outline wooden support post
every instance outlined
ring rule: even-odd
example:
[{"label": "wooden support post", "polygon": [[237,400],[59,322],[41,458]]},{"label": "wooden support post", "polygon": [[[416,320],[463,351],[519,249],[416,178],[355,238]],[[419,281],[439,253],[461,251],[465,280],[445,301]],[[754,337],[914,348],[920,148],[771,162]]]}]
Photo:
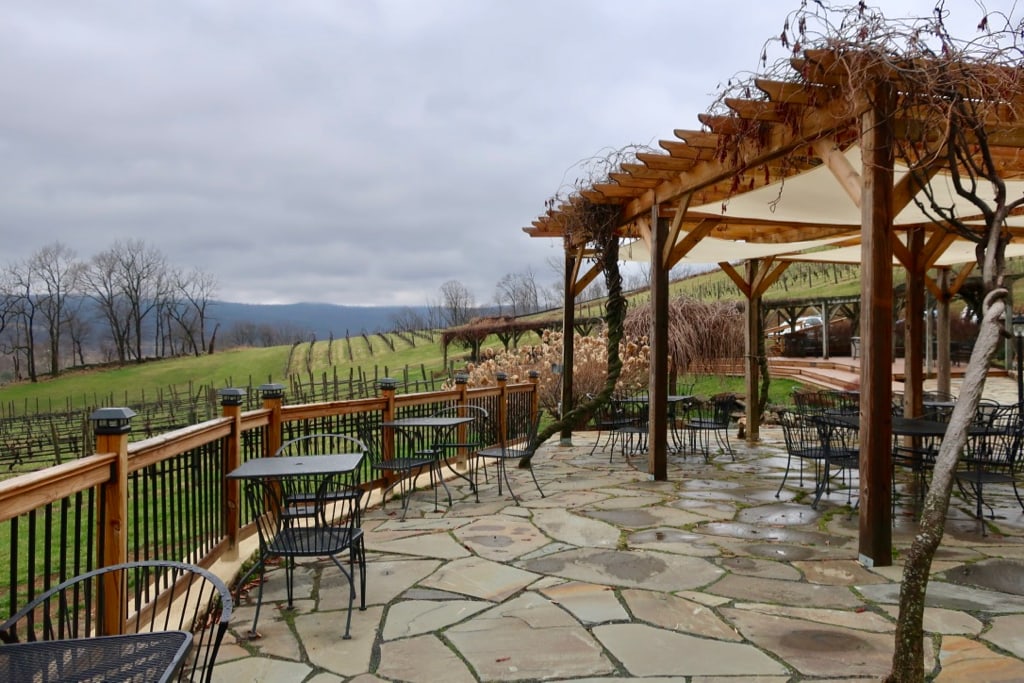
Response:
[{"label": "wooden support post", "polygon": [[[758,402],[760,378],[760,345],[763,335],[761,327],[761,295],[755,287],[751,286],[745,318],[746,325],[745,336],[745,352],[746,429],[746,441],[753,444],[759,440],[759,431],[760,415]],[[753,286],[762,265],[759,260],[749,260],[747,264],[746,281]]]},{"label": "wooden support post", "polygon": [[863,178],[861,242],[862,265],[861,296],[862,305],[861,332],[862,347],[860,409],[860,444],[859,559],[865,566],[891,566],[892,560],[891,496],[892,398],[892,334],[893,326],[892,281],[892,207],[894,154],[891,127],[891,113],[894,107],[894,94],[889,86],[881,85],[873,99],[876,104],[862,116],[862,140]]},{"label": "wooden support post", "polygon": [[937,349],[936,357],[937,373],[937,391],[949,393],[951,389],[951,363],[950,308],[949,304],[952,297],[950,290],[950,269],[946,267],[941,267],[938,272],[937,281],[939,294],[936,298],[937,304],[936,329]]},{"label": "wooden support post", "polygon": [[656,481],[667,481],[667,452],[668,430],[667,414],[668,404],[668,269],[666,265],[666,244],[669,225],[668,219],[658,217],[658,209],[656,204],[652,210],[651,224],[652,230],[650,300],[651,304],[650,354],[648,440],[648,474]]},{"label": "wooden support post", "polygon": [[[576,256],[567,249],[565,253],[565,269],[563,315],[563,339],[561,381],[561,416],[566,414],[574,407],[573,392],[574,372],[575,294],[575,277],[578,270],[578,264]],[[567,446],[572,446],[572,425],[565,423],[562,427],[560,435],[560,445]]]}]

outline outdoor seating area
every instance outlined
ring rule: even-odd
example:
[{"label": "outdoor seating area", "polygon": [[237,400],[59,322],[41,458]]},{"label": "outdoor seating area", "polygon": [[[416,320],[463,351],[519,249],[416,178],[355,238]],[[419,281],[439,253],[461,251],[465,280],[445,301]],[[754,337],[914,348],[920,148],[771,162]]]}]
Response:
[{"label": "outdoor seating area", "polygon": [[[274,409],[289,417],[286,438],[266,457],[255,453],[224,469],[226,483],[239,485],[242,520],[250,519],[251,535],[240,536],[230,582],[186,564],[197,577],[213,576],[213,590],[184,612],[138,592],[130,617],[162,621],[116,629],[128,653],[154,647],[145,680],[160,679],[152,665],[172,676],[213,676],[211,680],[304,680],[318,671],[346,678],[369,674],[381,680],[519,680],[622,676],[778,678],[877,677],[888,667],[901,580],[900,559],[917,531],[920,497],[900,495],[893,504],[893,566],[873,566],[858,558],[856,396],[845,391],[802,392],[776,424],[763,425],[759,443],[737,439],[707,455],[684,439],[670,452],[668,480],[654,481],[647,456],[614,457],[641,434],[618,434],[610,461],[597,451],[608,435],[597,430],[574,431],[571,445],[553,439],[532,450],[540,419],[515,392],[495,404],[488,389],[454,402],[448,393],[433,406],[424,395],[405,398],[415,410],[355,413],[311,429],[300,415],[323,415],[319,406],[280,406],[278,387],[267,386],[270,408],[244,416],[274,428]],[[928,653],[928,666],[957,680],[984,681],[992,669],[1024,678],[1024,589],[1012,578],[1024,571],[1024,508],[1006,464],[1020,448],[1019,410],[1008,402],[1014,383],[1003,377],[979,411],[991,426],[973,432],[931,582],[926,628],[939,648]],[[52,640],[75,641],[80,616],[63,617],[53,603],[27,623],[22,620],[48,598],[39,596],[4,625],[6,639],[26,640],[23,624]],[[36,649],[48,664],[27,663],[0,644],[0,674],[64,661],[74,641]],[[696,398],[672,397],[667,428],[681,433]],[[423,458],[418,470],[378,474],[373,463],[410,456]],[[143,573],[125,586],[167,586],[167,578]],[[914,434],[903,424],[943,424],[894,416],[894,433]],[[900,472],[895,479],[901,490],[913,486],[913,472]],[[955,396],[928,395],[936,410],[955,401]],[[738,426],[735,410],[725,420],[723,440]],[[119,602],[91,592],[94,609]],[[234,410],[236,393],[226,392],[225,412]],[[144,642],[135,631],[164,633]],[[717,403],[735,406],[736,396],[724,395]],[[807,452],[797,451],[797,424]],[[627,401],[650,409],[643,395]]]},{"label": "outdoor seating area", "polygon": [[[707,461],[721,454],[734,455],[729,436],[729,428],[734,426],[736,416],[742,411],[742,405],[734,393],[726,393],[704,398],[690,394],[672,394],[667,397],[668,426],[672,452],[676,454],[698,454]],[[594,415],[590,425],[598,433],[591,447],[592,453],[600,449],[608,451],[610,461],[617,453],[626,458],[647,454],[648,445],[650,402],[646,390],[615,396]]]},{"label": "outdoor seating area", "polygon": [[[521,493],[496,495],[498,482],[480,483],[480,503],[471,485],[456,477],[448,481],[454,504],[435,509],[431,499],[416,492],[404,513],[372,504],[361,517],[366,551],[366,611],[352,611],[352,639],[342,641],[337,632],[347,609],[349,586],[327,560],[300,560],[290,612],[280,568],[269,571],[259,639],[246,638],[256,601],[242,599],[230,627],[238,640],[224,649],[213,680],[301,680],[319,670],[346,678],[370,674],[381,680],[557,680],[617,677],[736,677],[729,680],[790,680],[846,676],[848,680],[877,678],[889,669],[901,574],[898,559],[917,529],[912,499],[903,499],[894,516],[895,567],[866,568],[857,561],[858,520],[844,489],[823,494],[816,508],[808,506],[808,493],[794,481],[782,487],[789,459],[781,427],[764,427],[761,444],[734,443],[735,460],[672,454],[669,482],[653,482],[644,470],[645,459],[590,455],[597,431],[576,432],[571,447],[548,441],[536,452],[532,473],[509,464],[508,473]],[[1011,578],[1024,569],[1024,518],[1010,486],[993,486],[985,495],[994,516],[987,536],[979,534],[972,501],[955,496],[941,551],[934,566],[925,626],[937,647],[928,649],[927,666],[947,680],[985,681],[1024,678],[1024,642],[1018,626],[1024,618],[1024,590]],[[523,486],[533,474],[545,495]]]}]

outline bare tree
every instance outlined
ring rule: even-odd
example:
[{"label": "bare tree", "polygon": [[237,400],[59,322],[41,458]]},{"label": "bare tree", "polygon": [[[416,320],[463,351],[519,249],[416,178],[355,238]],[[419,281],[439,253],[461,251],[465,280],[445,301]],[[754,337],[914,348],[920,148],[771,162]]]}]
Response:
[{"label": "bare tree", "polygon": [[423,316],[411,307],[405,307],[392,315],[392,328],[397,331],[402,332],[411,332],[425,329],[428,327],[426,321]]},{"label": "bare tree", "polygon": [[472,294],[464,284],[456,280],[450,280],[441,285],[443,323],[449,327],[466,324],[471,319],[475,305],[475,301]]},{"label": "bare tree", "polygon": [[95,302],[105,322],[110,342],[117,360],[122,363],[126,362],[129,356],[131,313],[130,307],[121,287],[119,261],[114,250],[107,250],[93,256],[82,274],[83,293]]},{"label": "bare tree", "polygon": [[83,265],[78,259],[74,251],[60,242],[54,242],[36,251],[29,259],[29,268],[35,273],[37,309],[47,337],[49,355],[50,375],[57,376],[61,368],[62,337],[69,323],[68,297],[77,292]]},{"label": "bare tree", "polygon": [[144,359],[143,338],[143,325],[148,316],[160,307],[167,298],[170,287],[166,259],[160,251],[146,245],[142,240],[128,240],[124,242],[117,242],[112,249],[119,265],[121,289],[129,307],[131,327],[134,343],[134,354],[136,361],[140,362]]},{"label": "bare tree", "polygon": [[216,292],[217,282],[213,274],[198,268],[193,268],[189,273],[183,273],[177,269],[168,274],[171,285],[168,291],[166,310],[169,320],[173,322],[189,352],[197,356],[202,354],[207,347],[206,333],[209,306]]},{"label": "bare tree", "polygon": [[531,268],[524,272],[505,274],[496,285],[495,301],[498,306],[500,313],[515,316],[520,316],[533,313],[540,309],[540,294],[535,275]]},{"label": "bare tree", "polygon": [[10,311],[15,328],[10,339],[10,352],[25,359],[25,369],[31,382],[38,382],[36,338],[37,319],[39,314],[36,278],[37,274],[32,265],[31,260],[24,260],[11,265],[8,272],[9,279],[8,288],[10,292]]}]

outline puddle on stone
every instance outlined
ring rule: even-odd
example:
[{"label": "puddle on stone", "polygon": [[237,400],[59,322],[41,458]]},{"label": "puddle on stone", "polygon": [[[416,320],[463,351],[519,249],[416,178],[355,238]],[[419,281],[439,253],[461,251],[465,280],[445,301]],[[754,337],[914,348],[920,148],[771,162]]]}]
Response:
[{"label": "puddle on stone", "polygon": [[642,509],[623,509],[621,510],[610,510],[588,511],[585,516],[597,519],[622,528],[643,528],[652,526],[660,521],[657,517]]},{"label": "puddle on stone", "polygon": [[1016,595],[1024,595],[1024,562],[1001,558],[993,558],[955,568],[938,575],[951,583],[974,586]]},{"label": "puddle on stone", "polygon": [[790,529],[785,527],[775,527],[767,528],[747,523],[731,522],[710,522],[701,525],[695,530],[700,533],[744,539],[754,539],[765,542],[769,541],[807,545],[841,545],[844,540],[822,533]]},{"label": "puddle on stone", "polygon": [[647,530],[631,534],[628,538],[629,543],[634,545],[638,544],[659,543],[679,543],[702,544],[706,540],[699,535],[690,533],[672,528],[659,528],[657,529]]},{"label": "puddle on stone", "polygon": [[693,480],[687,480],[680,488],[685,491],[706,490],[717,490],[739,488],[740,484],[718,480],[695,479]]},{"label": "puddle on stone", "polygon": [[483,547],[496,548],[502,548],[507,547],[513,544],[513,540],[506,536],[492,535],[473,535],[465,537],[465,542],[475,544]]},{"label": "puddle on stone", "polygon": [[863,640],[848,632],[842,632],[820,629],[797,629],[789,632],[782,636],[780,643],[784,646],[805,652],[817,652],[821,653],[834,652],[849,652],[858,650],[859,648],[870,649],[869,645]]},{"label": "puddle on stone", "polygon": [[735,494],[726,492],[709,490],[707,491],[685,491],[680,493],[680,498],[690,500],[719,501],[734,501],[738,498]]},{"label": "puddle on stone", "polygon": [[753,556],[782,561],[795,561],[808,560],[815,557],[816,553],[813,549],[804,547],[779,544],[760,544],[746,546],[742,548]]},{"label": "puddle on stone", "polygon": [[796,505],[776,504],[744,509],[737,516],[737,521],[742,522],[775,525],[792,525],[814,523],[819,519],[821,513],[805,505]]}]

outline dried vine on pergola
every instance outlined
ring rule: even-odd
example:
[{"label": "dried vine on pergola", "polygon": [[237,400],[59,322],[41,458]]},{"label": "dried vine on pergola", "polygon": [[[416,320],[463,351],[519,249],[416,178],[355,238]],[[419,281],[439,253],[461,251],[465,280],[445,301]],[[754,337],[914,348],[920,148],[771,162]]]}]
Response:
[{"label": "dried vine on pergola", "polygon": [[[622,361],[619,351],[628,304],[623,292],[619,260],[621,208],[615,203],[600,204],[582,195],[579,190],[600,182],[607,182],[613,172],[619,171],[624,163],[635,160],[637,152],[650,149],[646,146],[630,145],[601,157],[594,157],[582,163],[583,178],[577,180],[569,198],[564,201],[557,195],[545,202],[548,209],[559,206],[559,219],[562,223],[566,251],[571,253],[581,246],[591,248],[590,254],[604,274],[607,293],[604,318],[607,329],[607,377],[604,387],[593,399],[584,401],[565,412],[537,435],[537,443],[542,443],[568,425],[574,427],[587,422],[599,408],[609,402],[621,373]],[[528,466],[529,460],[525,459],[519,465]],[[573,292],[566,292],[565,297],[571,297]]]}]

